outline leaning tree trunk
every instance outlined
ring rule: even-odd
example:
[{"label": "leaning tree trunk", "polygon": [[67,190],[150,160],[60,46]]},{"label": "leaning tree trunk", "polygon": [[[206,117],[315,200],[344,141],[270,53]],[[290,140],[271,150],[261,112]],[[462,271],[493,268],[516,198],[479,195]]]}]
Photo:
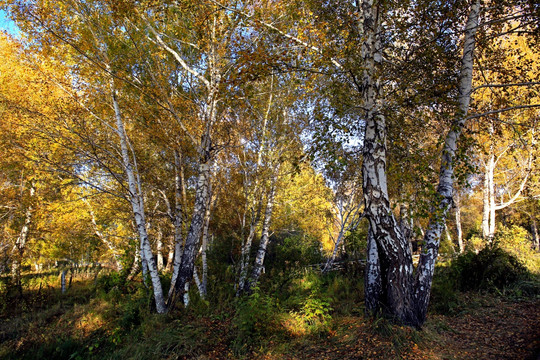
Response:
[{"label": "leaning tree trunk", "polygon": [[117,133],[120,139],[121,152],[124,168],[128,181],[129,198],[140,240],[141,259],[143,263],[143,270],[146,264],[148,269],[152,284],[157,312],[163,314],[166,310],[161,283],[156,265],[148,239],[143,199],[140,192],[140,180],[135,174],[131,158],[129,154],[128,139],[126,134],[122,117],[113,80],[111,78],[111,86],[112,98],[116,121],[117,129]]},{"label": "leaning tree trunk", "polygon": [[415,280],[415,299],[418,323],[411,325],[421,326],[426,318],[434,271],[440,242],[440,238],[445,226],[447,214],[452,204],[454,173],[453,166],[459,138],[466,121],[472,90],[473,61],[474,57],[475,37],[478,25],[478,20],[480,9],[480,0],[475,0],[471,8],[466,26],[462,61],[460,73],[459,94],[458,101],[459,107],[456,119],[447,135],[443,149],[437,194],[439,199],[438,204],[434,209],[424,237],[424,246],[420,257]]},{"label": "leaning tree trunk", "polygon": [[91,221],[94,228],[94,232],[99,239],[107,246],[113,255],[117,271],[122,272],[123,268],[120,257],[115,247],[99,229],[93,208],[89,201],[85,198],[82,199],[88,207],[91,218]]},{"label": "leaning tree trunk", "polygon": [[211,146],[209,136],[205,135],[202,142],[198,173],[198,177],[195,194],[195,202],[190,226],[182,254],[182,256],[177,278],[175,283],[171,284],[176,289],[168,301],[168,306],[173,307],[178,297],[184,295],[189,282],[193,276],[196,254],[195,250],[197,247],[203,229],[206,207],[208,203],[209,191],[211,152]]}]

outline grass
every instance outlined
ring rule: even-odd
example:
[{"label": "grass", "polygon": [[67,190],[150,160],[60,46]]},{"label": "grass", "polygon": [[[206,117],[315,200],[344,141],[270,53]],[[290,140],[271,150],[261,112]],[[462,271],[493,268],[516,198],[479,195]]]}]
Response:
[{"label": "grass", "polygon": [[[280,285],[282,292],[272,292],[273,284],[264,284],[252,296],[239,299],[201,301],[195,295],[189,310],[178,309],[166,315],[154,314],[148,291],[139,283],[124,283],[113,274],[105,274],[96,281],[91,277],[75,277],[66,294],[61,294],[55,274],[44,275],[41,288],[38,277],[32,276],[33,285],[25,288],[20,304],[3,296],[5,305],[0,315],[0,359],[252,359],[441,359],[492,358],[491,348],[501,350],[505,340],[518,336],[532,346],[516,356],[527,357],[535,352],[534,335],[540,319],[531,315],[540,304],[537,282],[533,279],[500,292],[452,292],[450,288],[439,289],[445,282],[437,278],[430,315],[422,331],[396,325],[383,318],[372,319],[363,316],[362,284],[356,279],[337,274],[322,277],[313,273],[305,273]],[[474,348],[475,341],[482,341],[494,329],[489,338],[498,341],[478,350]],[[452,307],[448,305],[445,296],[451,296]],[[4,287],[4,296],[10,290]]]}]

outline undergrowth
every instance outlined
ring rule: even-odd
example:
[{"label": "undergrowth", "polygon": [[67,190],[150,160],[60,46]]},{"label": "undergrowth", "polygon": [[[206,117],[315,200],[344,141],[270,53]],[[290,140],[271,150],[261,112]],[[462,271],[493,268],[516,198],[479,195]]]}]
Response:
[{"label": "undergrowth", "polygon": [[[104,273],[95,279],[75,279],[65,295],[61,293],[54,274],[32,279],[34,286],[23,289],[22,295],[14,291],[11,284],[4,282],[0,290],[4,302],[0,327],[0,359],[126,359],[199,358],[308,358],[325,348],[368,347],[363,357],[396,359],[416,353],[450,329],[442,319],[429,320],[422,331],[399,326],[384,318],[364,318],[362,277],[354,272],[331,273],[327,275],[297,267],[285,272],[269,268],[277,274],[272,280],[264,279],[252,293],[238,298],[234,297],[234,287],[227,284],[204,300],[199,297],[194,286],[190,291],[191,302],[188,310],[179,307],[164,315],[156,315],[150,291],[141,280],[127,282],[124,274]],[[513,256],[493,246],[476,253],[467,253],[446,264],[439,265],[434,280],[430,309],[436,313],[454,315],[474,306],[474,302],[465,303],[461,291],[479,292],[516,299],[526,297],[537,298],[540,294],[537,280]],[[21,296],[24,301],[17,306],[9,307]],[[163,276],[164,285],[171,281]]]}]

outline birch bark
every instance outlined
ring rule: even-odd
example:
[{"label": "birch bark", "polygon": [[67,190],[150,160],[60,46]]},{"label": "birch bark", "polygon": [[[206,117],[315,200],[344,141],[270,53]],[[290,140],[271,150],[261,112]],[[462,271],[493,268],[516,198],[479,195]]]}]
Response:
[{"label": "birch bark", "polygon": [[[369,222],[370,229],[378,250],[381,278],[381,303],[384,310],[388,315],[403,323],[415,323],[411,293],[411,281],[413,273],[412,256],[409,245],[404,237],[391,209],[387,187],[386,160],[386,120],[381,111],[382,107],[380,84],[378,78],[378,67],[377,63],[381,60],[379,36],[380,32],[379,21],[379,7],[370,0],[364,0],[362,3],[364,40],[361,51],[364,65],[363,79],[362,84],[365,113],[365,128],[362,171],[365,215]],[[371,287],[376,285],[369,283],[365,290],[366,302],[371,303],[376,303],[372,296],[378,292]]]},{"label": "birch bark", "polygon": [[[271,77],[270,93],[265,114],[263,118],[263,123],[260,142],[256,155],[257,160],[254,175],[254,184],[251,192],[247,188],[247,210],[250,214],[250,225],[248,235],[242,247],[240,267],[240,273],[236,295],[239,296],[244,290],[246,286],[246,282],[250,260],[250,254],[252,243],[257,231],[261,218],[260,214],[263,200],[262,197],[263,192],[261,188],[259,179],[265,145],[267,128],[270,116],[270,112],[273,104],[273,86],[274,76]],[[245,182],[247,187],[248,180],[246,177]]]},{"label": "birch bark", "polygon": [[[171,285],[168,294],[168,299],[172,298],[174,291],[174,285],[178,276],[183,252],[183,229],[185,222],[183,209],[187,204],[187,198],[185,184],[184,169],[182,161],[182,153],[177,150],[174,151],[175,169],[175,205],[174,214],[172,214],[174,221],[174,262],[171,261],[172,265],[172,270]],[[168,258],[171,258],[170,253]]]},{"label": "birch bark", "polygon": [[275,196],[277,179],[279,171],[279,166],[273,177],[267,201],[263,223],[261,239],[250,279],[246,283],[244,292],[250,293],[256,285],[260,276],[262,271],[267,248],[269,241],[269,231],[271,222]]},{"label": "birch bark", "polygon": [[460,191],[456,191],[454,205],[455,203],[455,220],[456,224],[457,240],[460,254],[461,253],[463,253],[465,249],[464,248],[463,237],[461,221],[461,196],[459,192]]},{"label": "birch bark", "polygon": [[199,241],[204,223],[204,217],[208,200],[209,193],[210,161],[210,140],[208,139],[203,141],[205,151],[201,155],[196,189],[194,209],[190,226],[183,250],[177,278],[174,286],[176,290],[168,300],[168,306],[173,306],[178,295],[183,295],[187,284],[193,276],[195,257],[195,250]]},{"label": "birch bark", "polygon": [[121,150],[123,165],[128,181],[129,197],[140,241],[140,252],[143,268],[147,267],[150,277],[153,289],[157,313],[164,313],[166,310],[161,283],[148,238],[147,232],[143,198],[140,192],[140,184],[139,179],[136,175],[131,158],[129,154],[129,141],[127,137],[121,112],[113,79],[111,79],[110,85],[117,129],[117,134],[120,139]]},{"label": "birch bark", "polygon": [[205,104],[201,108],[200,114],[203,121],[203,129],[200,144],[197,149],[198,153],[198,171],[193,212],[190,225],[183,249],[177,279],[170,285],[175,289],[166,302],[170,309],[176,302],[176,298],[184,297],[184,304],[188,304],[187,293],[189,282],[193,277],[196,255],[195,250],[201,237],[204,224],[204,218],[209,197],[210,170],[216,150],[212,145],[212,131],[217,119],[220,85],[222,74],[221,59],[218,49],[222,44],[217,38],[216,32],[219,25],[218,13],[214,12],[211,19],[209,42],[209,48],[206,59],[208,78],[191,68],[178,53],[166,45],[161,37],[150,24],[149,29],[153,33],[158,44],[174,56],[179,65],[194,76],[205,87],[207,92]]},{"label": "birch bark", "polygon": [[369,227],[368,231],[367,244],[367,253],[364,285],[365,283],[365,307],[367,315],[377,315],[381,310],[380,298],[382,293],[381,284],[381,278],[380,265],[377,244],[373,236],[373,233]]},{"label": "birch bark", "polygon": [[466,121],[472,90],[472,81],[475,41],[481,4],[480,0],[474,0],[471,7],[465,30],[463,53],[459,81],[458,111],[452,127],[446,137],[443,149],[441,165],[437,190],[439,201],[430,219],[424,238],[424,244],[417,269],[415,281],[415,299],[418,325],[422,325],[426,317],[436,260],[438,253],[441,235],[444,228],[446,217],[452,203],[454,174],[453,165],[457,148],[457,143]]},{"label": "birch bark", "polygon": [[86,205],[88,206],[92,224],[94,228],[94,232],[99,239],[107,246],[113,255],[114,260],[116,265],[117,271],[122,271],[123,267],[118,253],[116,248],[99,229],[93,209],[92,205],[90,203],[87,199],[83,199]]}]

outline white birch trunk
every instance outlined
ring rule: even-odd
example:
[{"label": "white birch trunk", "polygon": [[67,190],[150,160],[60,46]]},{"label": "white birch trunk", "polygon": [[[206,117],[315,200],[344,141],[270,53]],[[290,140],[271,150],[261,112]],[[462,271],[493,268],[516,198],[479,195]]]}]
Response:
[{"label": "white birch trunk", "polygon": [[169,244],[169,249],[167,257],[167,264],[165,270],[167,272],[172,272],[173,268],[174,257],[175,251],[175,244],[174,237],[172,238],[172,242],[173,243]]},{"label": "white birch trunk", "polygon": [[[381,92],[379,80],[375,78],[378,68],[377,62],[381,61],[379,35],[381,30],[378,22],[380,18],[378,5],[374,5],[373,0],[365,0],[362,2],[364,41],[361,49],[364,67],[362,84],[363,94],[363,107],[366,111],[362,170],[364,201],[364,212],[377,245],[381,271],[382,291],[381,303],[384,311],[390,316],[406,324],[416,323],[415,315],[412,311],[413,307],[410,287],[413,271],[411,250],[408,243],[402,234],[399,225],[394,217],[391,209],[387,187],[386,160],[386,120],[382,112]],[[365,288],[366,302],[376,302],[370,298],[377,291],[370,291],[369,286]]]},{"label": "white birch trunk", "polygon": [[61,292],[63,295],[66,291],[66,274],[67,270],[65,269],[63,269],[61,273]]},{"label": "white birch trunk", "polygon": [[259,146],[257,150],[257,158],[255,170],[255,179],[253,189],[253,195],[248,195],[247,206],[251,213],[250,226],[248,235],[242,247],[240,266],[240,274],[236,294],[237,297],[243,292],[246,286],[246,282],[250,260],[250,254],[253,240],[260,222],[260,212],[262,200],[262,190],[261,195],[255,198],[256,194],[260,190],[259,171],[262,164],[263,153],[265,147],[267,127],[273,102],[273,84],[274,78],[272,75],[271,82],[270,93],[266,111],[263,120],[263,125],[261,133],[261,138]]},{"label": "white birch trunk", "polygon": [[481,3],[480,0],[474,0],[470,10],[469,16],[466,24],[463,53],[460,75],[459,92],[458,102],[459,106],[455,121],[447,135],[443,149],[437,192],[441,200],[434,210],[429,222],[424,239],[424,243],[417,270],[414,289],[418,322],[417,326],[423,324],[426,318],[433,277],[441,236],[448,212],[452,204],[454,173],[453,165],[457,148],[457,143],[466,121],[471,97],[475,40]]},{"label": "white birch trunk", "polygon": [[157,235],[156,243],[157,263],[157,267],[158,271],[162,271],[163,269],[164,262],[163,253],[163,234],[160,228],[158,228]]},{"label": "white birch trunk", "polygon": [[133,262],[131,267],[130,272],[127,278],[127,280],[131,281],[137,274],[139,272],[141,264],[140,251],[140,246],[136,246]]},{"label": "white birch trunk", "polygon": [[332,254],[328,259],[322,271],[323,273],[327,273],[329,271],[333,264],[337,255],[338,249],[341,243],[344,236],[345,228],[345,224],[341,224],[340,230],[339,231],[338,236],[335,242],[334,247]]},{"label": "white birch trunk", "polygon": [[445,222],[445,233],[447,241],[447,242],[452,243],[452,239],[447,225]]},{"label": "white birch trunk", "polygon": [[261,239],[250,279],[246,283],[244,293],[250,293],[256,285],[260,276],[262,271],[267,248],[269,241],[269,232],[271,221],[275,197],[277,179],[279,171],[279,166],[272,180],[264,216]]},{"label": "white birch trunk", "polygon": [[457,240],[460,254],[461,253],[463,253],[465,249],[464,248],[463,237],[461,221],[461,197],[459,191],[456,191],[455,198],[455,218],[456,226]]},{"label": "white birch trunk", "polygon": [[495,191],[494,174],[495,162],[493,153],[491,153],[488,164],[489,192],[489,230],[487,238],[489,242],[492,242],[495,232],[495,226],[496,222],[495,213],[496,209],[495,208]]},{"label": "white birch trunk", "polygon": [[[195,266],[193,274],[193,278],[197,287],[199,294],[202,299],[204,299],[202,285],[202,283],[200,279],[198,274],[197,267]],[[186,305],[185,303],[184,305]]]},{"label": "white birch trunk", "polygon": [[133,168],[133,165],[129,153],[128,139],[127,138],[114,84],[111,78],[111,86],[112,98],[116,121],[117,129],[117,133],[120,139],[121,151],[124,168],[128,181],[129,197],[134,217],[140,240],[141,258],[143,265],[143,274],[146,265],[151,279],[155,299],[156,309],[158,313],[162,313],[166,312],[166,308],[161,285],[157,268],[154,260],[147,233],[143,199],[140,192],[140,184]]},{"label": "white birch trunk", "polygon": [[250,252],[253,240],[255,236],[256,231],[259,221],[259,216],[256,216],[250,223],[249,233],[246,239],[245,243],[242,248],[241,260],[240,265],[240,275],[237,288],[236,295],[239,296],[244,290],[246,282],[248,272],[248,268],[250,260]]},{"label": "white birch trunk", "polygon": [[377,244],[373,236],[371,229],[368,229],[367,246],[367,253],[364,284],[365,284],[365,309],[367,315],[375,315],[380,312],[381,308],[380,300],[382,291],[381,284],[381,272]]},{"label": "white birch trunk", "polygon": [[208,201],[208,197],[210,170],[210,154],[209,152],[210,148],[209,139],[203,142],[209,142],[204,148],[206,150],[201,159],[199,167],[198,181],[196,186],[195,203],[191,222],[181,259],[178,275],[175,282],[171,284],[176,290],[169,299],[169,306],[173,305],[176,301],[176,296],[184,294],[186,285],[193,277],[195,258],[195,250],[199,241],[204,223],[204,217]]},{"label": "white birch trunk", "polygon": [[117,252],[116,248],[99,229],[95,216],[93,209],[90,203],[87,199],[82,199],[89,208],[89,212],[91,216],[91,221],[94,228],[94,232],[99,239],[106,245],[113,255],[116,266],[117,271],[122,271],[123,268],[121,263],[119,254]]},{"label": "white birch trunk", "polygon": [[210,221],[212,204],[209,204],[205,215],[205,221],[203,230],[201,251],[202,271],[202,276],[200,290],[201,298],[205,299],[207,295],[208,270],[207,256],[208,242],[208,238]]},{"label": "white birch trunk", "polygon": [[539,249],[540,251],[540,244],[538,230],[536,219],[533,214],[531,217],[531,229],[533,248],[538,251]]},{"label": "white birch trunk", "polygon": [[184,169],[182,161],[182,153],[176,150],[174,151],[175,167],[175,208],[173,216],[174,218],[174,262],[172,262],[172,273],[170,289],[169,289],[167,302],[169,303],[173,296],[175,289],[174,285],[176,282],[180,268],[183,250],[183,236],[184,218],[185,218],[183,210],[187,205],[187,199],[185,186]]}]

